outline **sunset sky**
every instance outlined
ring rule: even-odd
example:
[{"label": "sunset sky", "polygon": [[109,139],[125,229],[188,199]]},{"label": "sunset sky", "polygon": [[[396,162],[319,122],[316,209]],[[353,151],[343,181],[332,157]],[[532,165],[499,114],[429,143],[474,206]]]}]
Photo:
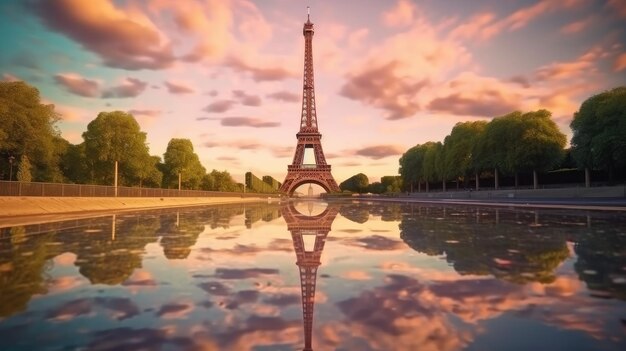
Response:
[{"label": "sunset sky", "polygon": [[399,157],[408,148],[427,141],[442,141],[456,122],[487,119],[516,110],[549,109],[563,132],[571,137],[569,122],[582,101],[591,95],[626,83],[626,0],[466,1],[404,0],[396,1],[191,0],[181,1],[155,0],[11,0],[0,3],[0,79],[25,81],[39,89],[45,102],[53,103],[64,119],[58,124],[65,139],[79,144],[88,123],[102,111],[131,111],[147,134],[151,154],[162,156],[170,138],[189,138],[206,169],[228,170],[240,182],[246,171],[283,180],[294,153],[300,118],[304,45],[301,26],[306,19],[306,6],[311,6],[311,20],[315,25],[313,44],[318,121],[326,158],[338,183],[360,171],[376,182],[381,176],[397,174]]}]

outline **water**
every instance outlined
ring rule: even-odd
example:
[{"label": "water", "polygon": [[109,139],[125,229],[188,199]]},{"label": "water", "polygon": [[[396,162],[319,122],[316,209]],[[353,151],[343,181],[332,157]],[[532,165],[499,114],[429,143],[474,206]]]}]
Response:
[{"label": "water", "polygon": [[321,350],[626,350],[626,214],[585,212],[406,205],[302,202],[294,205],[266,204],[161,210],[5,229],[0,231],[0,350],[301,350],[306,347]]}]

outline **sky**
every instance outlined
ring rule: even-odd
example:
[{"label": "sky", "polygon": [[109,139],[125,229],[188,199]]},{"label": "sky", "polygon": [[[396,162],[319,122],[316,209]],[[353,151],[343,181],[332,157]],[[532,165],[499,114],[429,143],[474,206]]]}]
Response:
[{"label": "sky", "polygon": [[54,104],[62,119],[58,125],[63,137],[74,144],[82,142],[82,133],[99,112],[120,110],[132,113],[146,134],[151,154],[162,156],[171,138],[189,138],[206,169],[227,170],[241,183],[246,171],[283,180],[295,151],[301,111],[304,42],[302,28],[309,5],[315,29],[313,44],[317,114],[324,152],[338,183],[357,173],[366,173],[372,182],[398,172],[398,159],[409,147],[429,141],[442,141],[457,122],[489,119],[517,110],[549,109],[561,131],[571,138],[570,121],[582,102],[591,95],[626,84],[626,0],[471,1],[397,0],[296,1],[290,0],[89,0],[7,0],[0,2],[0,80],[23,80],[39,89],[44,102]]}]

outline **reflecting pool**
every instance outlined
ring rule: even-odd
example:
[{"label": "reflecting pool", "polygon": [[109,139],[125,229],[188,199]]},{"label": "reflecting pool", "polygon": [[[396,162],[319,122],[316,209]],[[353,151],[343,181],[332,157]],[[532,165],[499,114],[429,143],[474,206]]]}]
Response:
[{"label": "reflecting pool", "polygon": [[302,201],[147,211],[0,229],[0,350],[438,350],[626,350],[626,213],[589,212],[406,204]]}]

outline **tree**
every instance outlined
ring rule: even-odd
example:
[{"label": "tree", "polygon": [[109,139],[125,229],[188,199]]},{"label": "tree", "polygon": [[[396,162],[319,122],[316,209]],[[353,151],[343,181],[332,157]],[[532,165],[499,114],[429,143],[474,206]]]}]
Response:
[{"label": "tree", "polygon": [[537,171],[546,171],[554,168],[560,163],[564,156],[564,147],[566,142],[566,138],[551,118],[551,113],[544,109],[536,111],[522,114],[518,113],[512,115],[513,123],[517,137],[509,142],[513,147],[507,154],[509,169],[516,174],[516,187],[517,185],[517,173],[521,171],[533,171],[534,185],[536,189],[538,184]]},{"label": "tree", "polygon": [[164,163],[163,186],[170,188],[178,188],[179,173],[182,181],[181,186],[186,189],[198,189],[205,174],[206,170],[199,161],[199,157],[194,151],[193,145],[189,139],[180,139],[174,138],[169,141],[164,157]]},{"label": "tree", "polygon": [[213,184],[213,188],[209,190],[228,192],[233,192],[241,190],[232,177],[228,171],[223,171],[221,172],[216,170],[212,170],[210,174],[210,179],[212,179]]},{"label": "tree", "polygon": [[18,168],[17,176],[17,180],[20,182],[31,182],[32,180],[31,169],[31,164],[27,156],[24,154],[21,158]]},{"label": "tree", "polygon": [[162,181],[163,175],[157,166],[161,162],[161,158],[158,156],[151,156],[146,154],[142,156],[139,160],[137,171],[137,176],[139,179],[139,187],[147,186],[150,187],[160,187]]},{"label": "tree", "polygon": [[89,166],[85,153],[85,142],[77,145],[70,144],[68,143],[66,150],[61,159],[61,169],[66,180],[72,183],[83,184],[88,183],[92,177],[90,173],[92,170]]},{"label": "tree", "polygon": [[399,193],[402,189],[402,178],[399,176],[383,176],[381,179],[381,186],[384,190],[384,192],[389,193]]},{"label": "tree", "polygon": [[475,166],[475,152],[478,144],[484,132],[487,122],[483,121],[476,121],[472,122],[459,122],[453,128],[450,134],[445,138],[444,142],[443,169],[447,177],[462,178],[467,186],[467,181],[472,173],[476,173],[477,185],[478,183],[478,170]]},{"label": "tree", "polygon": [[340,184],[339,186],[341,190],[346,190],[354,192],[362,193],[367,192],[369,181],[368,177],[364,173],[359,173],[349,178]]},{"label": "tree", "polygon": [[402,178],[404,185],[408,186],[408,190],[412,192],[416,183],[417,183],[418,189],[420,188],[420,183],[425,180],[421,171],[423,164],[426,148],[422,145],[418,144],[406,151],[401,157],[399,161],[400,167],[398,172]]},{"label": "tree", "polygon": [[626,85],[590,97],[582,103],[579,110],[574,114],[574,118],[570,125],[573,132],[572,143],[572,155],[579,167],[589,169],[607,169],[611,180],[614,170],[626,168],[626,109]]},{"label": "tree", "polygon": [[514,147],[514,141],[519,138],[516,128],[515,119],[521,112],[514,112],[506,115],[493,118],[485,127],[483,134],[479,139],[476,146],[476,156],[473,164],[473,168],[478,171],[490,169],[494,171],[494,178],[495,188],[499,189],[499,172],[509,173],[513,172],[513,166],[509,163],[510,159],[509,154],[511,154]]},{"label": "tree", "polygon": [[[424,154],[424,159],[422,168],[421,172],[422,174],[421,178],[427,182],[426,185],[427,192],[429,189],[429,182],[439,180],[441,176],[442,152],[442,142],[428,142],[422,145],[425,149]],[[445,181],[443,190],[445,191]]]},{"label": "tree", "polygon": [[[39,91],[35,88],[23,82],[0,82],[0,134],[0,166],[3,170],[9,168],[8,156],[13,156],[17,159],[21,159],[25,154],[31,162],[32,167],[31,172],[34,181],[61,181],[62,177],[59,167],[60,151],[55,138],[59,138],[60,133],[56,126],[59,119],[58,113],[54,111],[54,106],[42,104]],[[4,177],[8,179],[8,174]]]},{"label": "tree", "polygon": [[372,182],[374,183],[370,183],[368,186],[367,192],[374,194],[380,194],[384,193],[386,189],[385,189],[384,185],[380,182]]},{"label": "tree", "polygon": [[132,115],[121,111],[103,112],[98,114],[97,118],[88,124],[87,131],[83,133],[86,160],[91,174],[91,183],[110,185],[114,183],[114,163],[118,161],[119,177],[119,184],[126,185],[133,185],[139,183],[140,178],[139,174],[143,159],[149,157],[146,141],[146,133],[142,132],[138,123]]}]

